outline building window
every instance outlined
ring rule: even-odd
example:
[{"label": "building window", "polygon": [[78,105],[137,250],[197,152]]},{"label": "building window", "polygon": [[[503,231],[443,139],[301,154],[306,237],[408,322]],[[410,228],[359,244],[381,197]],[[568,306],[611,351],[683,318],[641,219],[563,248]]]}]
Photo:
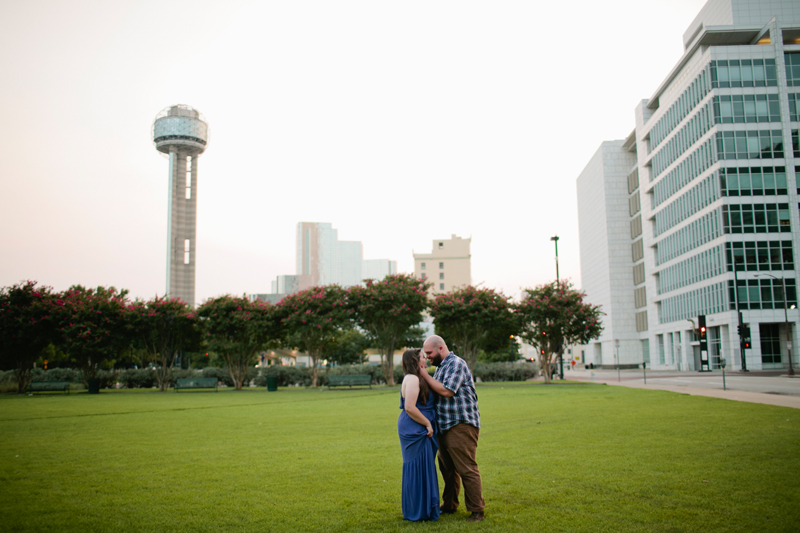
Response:
[{"label": "building window", "polygon": [[643,257],[643,241],[644,240],[640,239],[632,244],[632,258],[634,262],[641,260]]},{"label": "building window", "polygon": [[427,279],[427,275],[426,273],[422,273],[421,278],[422,279],[424,280]]},{"label": "building window", "polygon": [[789,208],[787,204],[743,204],[739,205],[723,205],[723,220],[725,232],[734,234],[791,232]]},{"label": "building window", "polygon": [[444,274],[445,273],[441,272],[439,274],[439,279],[442,280],[444,279]]},{"label": "building window", "polygon": [[659,322],[663,324],[680,320],[684,320],[698,315],[719,313],[728,309],[725,291],[725,284],[723,282],[705,286],[672,297],[661,300],[659,307]]},{"label": "building window", "polygon": [[443,249],[444,245],[443,241],[438,243],[438,248],[441,249]]},{"label": "building window", "polygon": [[[738,297],[739,310],[778,309],[783,309],[784,305],[783,286],[780,279],[762,278],[760,279],[739,279],[736,285],[737,290],[734,292],[734,280],[729,280],[728,285],[730,306],[730,310],[735,310],[735,302]],[[788,306],[797,305],[796,289],[795,280],[790,278],[785,280],[786,288],[786,298]]]},{"label": "building window", "polygon": [[[648,325],[647,310],[641,311],[636,313],[635,317],[636,323],[636,328],[637,332],[645,331],[648,329]],[[649,363],[649,355],[647,361]]]},{"label": "building window", "polygon": [[723,196],[735,197],[744,196],[787,195],[787,180],[785,167],[780,166],[776,167],[758,167],[720,168],[720,185]]},{"label": "building window", "polygon": [[[777,73],[775,59],[746,59],[742,60],[720,60],[711,62],[711,72],[712,88],[777,86]],[[787,62],[787,73],[790,65]]]},{"label": "building window", "polygon": [[800,86],[800,54],[796,53],[786,53],[784,56],[787,82],[787,86],[791,87],[796,86]]},{"label": "building window", "polygon": [[661,334],[656,336],[658,350],[659,364],[664,365],[666,364],[665,355],[664,335]]},{"label": "building window", "polygon": [[794,270],[792,245],[792,241],[784,241],[729,242],[725,244],[726,249],[727,271],[732,272],[735,263],[737,271],[760,271],[779,270]]},{"label": "building window", "polygon": [[781,130],[750,130],[748,131],[725,131],[716,133],[717,153],[720,159],[771,159],[784,157],[784,144]]},{"label": "building window", "polygon": [[426,264],[427,263],[423,262],[421,264],[421,270],[425,270],[426,268]]},{"label": "building window", "polygon": [[444,283],[440,283],[439,285],[439,289],[443,291],[445,286]]},{"label": "building window", "polygon": [[780,122],[780,106],[778,94],[745,95],[715,96],[713,100],[715,124],[771,122]]},{"label": "building window", "polygon": [[640,308],[647,306],[646,295],[646,287],[643,286],[635,289],[634,293],[635,307]]},{"label": "building window", "polygon": [[762,363],[769,364],[781,363],[780,341],[779,328],[779,324],[773,324],[761,323],[759,326],[760,337],[761,341]]},{"label": "building window", "polygon": [[189,264],[190,262],[190,240],[185,238],[184,243],[184,264]]},{"label": "building window", "polygon": [[187,164],[186,181],[185,185],[186,191],[185,195],[186,199],[191,199],[192,174],[192,170],[191,157],[187,157]]},{"label": "building window", "polygon": [[444,268],[444,264],[443,262],[439,262],[439,269],[443,269]]},{"label": "building window", "polygon": [[634,266],[633,270],[633,274],[634,284],[638,285],[645,282],[645,277],[644,262]]}]

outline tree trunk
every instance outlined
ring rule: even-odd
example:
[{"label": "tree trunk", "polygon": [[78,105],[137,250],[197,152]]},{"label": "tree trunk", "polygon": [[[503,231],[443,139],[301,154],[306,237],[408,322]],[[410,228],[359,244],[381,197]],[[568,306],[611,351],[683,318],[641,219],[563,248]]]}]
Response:
[{"label": "tree trunk", "polygon": [[394,386],[395,384],[393,376],[393,357],[394,347],[393,345],[386,348],[386,352],[384,355],[384,360],[383,369],[384,375],[387,385]]},{"label": "tree trunk", "polygon": [[32,378],[32,368],[17,368],[13,371],[17,380],[18,388],[18,394],[24,394],[27,390]]},{"label": "tree trunk", "polygon": [[311,370],[312,384],[312,388],[317,388],[319,371],[318,368],[318,363],[320,356],[318,355],[309,354],[311,358],[312,369]]},{"label": "tree trunk", "polygon": [[541,362],[545,380],[546,385],[547,384],[551,383],[551,367],[554,363],[550,359],[550,354],[545,354],[540,357],[540,362]]},{"label": "tree trunk", "polygon": [[170,358],[170,354],[157,353],[153,359],[161,364],[156,369],[156,376],[160,392],[166,392],[169,387],[169,383],[171,375],[171,369],[175,359],[175,353]]}]

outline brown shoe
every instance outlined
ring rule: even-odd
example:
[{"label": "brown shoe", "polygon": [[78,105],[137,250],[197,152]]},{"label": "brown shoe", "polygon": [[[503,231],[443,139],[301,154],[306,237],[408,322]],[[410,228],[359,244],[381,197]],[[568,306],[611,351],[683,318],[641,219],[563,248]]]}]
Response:
[{"label": "brown shoe", "polygon": [[470,523],[483,521],[485,517],[484,512],[472,512],[470,516],[466,521]]}]

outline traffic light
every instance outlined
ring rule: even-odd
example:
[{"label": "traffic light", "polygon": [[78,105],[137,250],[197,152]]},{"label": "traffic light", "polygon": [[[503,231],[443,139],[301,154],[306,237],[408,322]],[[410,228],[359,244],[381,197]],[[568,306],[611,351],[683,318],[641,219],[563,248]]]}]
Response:
[{"label": "traffic light", "polygon": [[744,328],[741,324],[737,326],[737,331],[739,336],[742,337],[744,336]]},{"label": "traffic light", "polygon": [[708,355],[707,333],[706,324],[706,315],[698,315],[698,327],[700,355],[701,371],[706,371],[710,370]]}]

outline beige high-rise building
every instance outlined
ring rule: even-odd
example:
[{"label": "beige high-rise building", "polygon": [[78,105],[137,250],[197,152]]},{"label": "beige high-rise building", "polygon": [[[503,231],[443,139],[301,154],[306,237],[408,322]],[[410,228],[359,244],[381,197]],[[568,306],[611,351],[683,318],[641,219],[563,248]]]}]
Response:
[{"label": "beige high-rise building", "polygon": [[438,239],[433,241],[431,253],[413,253],[414,260],[415,276],[419,279],[426,279],[434,284],[429,294],[433,295],[450,291],[453,287],[460,287],[471,285],[471,255],[470,250],[471,238],[464,239],[453,234],[450,239]]}]

